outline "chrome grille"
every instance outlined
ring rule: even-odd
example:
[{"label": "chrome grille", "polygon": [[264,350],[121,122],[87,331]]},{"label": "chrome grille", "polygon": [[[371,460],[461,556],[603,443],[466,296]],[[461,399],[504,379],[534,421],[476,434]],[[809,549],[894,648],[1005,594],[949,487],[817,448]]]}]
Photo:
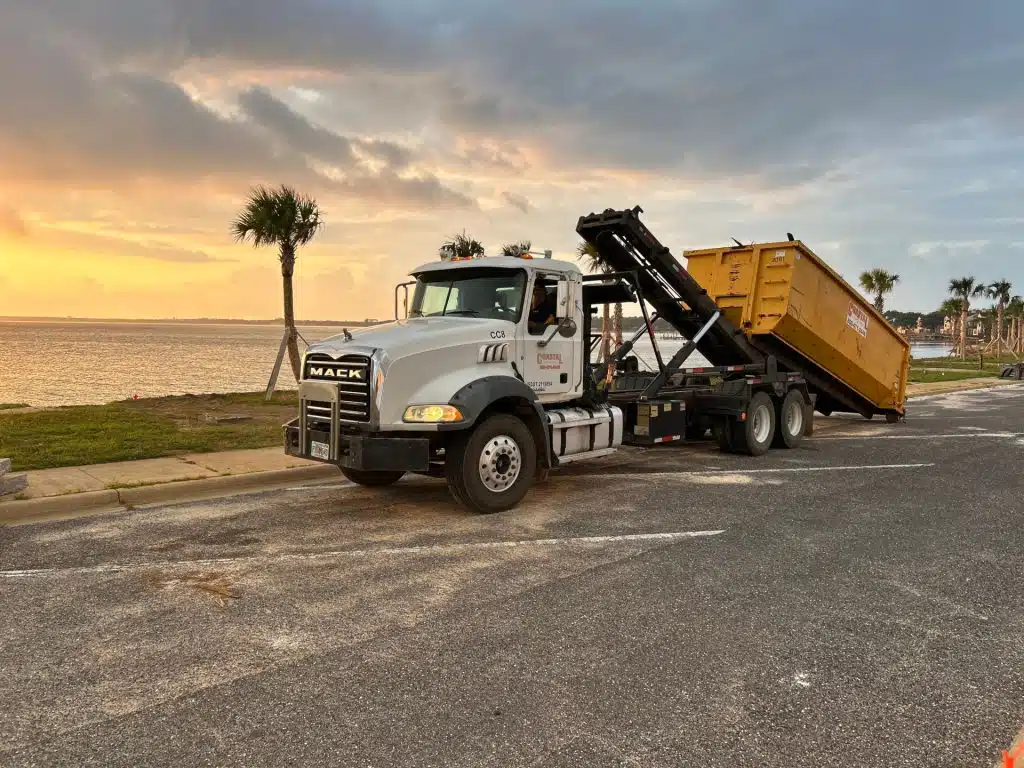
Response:
[{"label": "chrome grille", "polygon": [[[336,360],[322,354],[312,354],[306,358],[303,378],[307,380],[329,381],[337,384],[339,417],[340,421],[366,422],[370,420],[370,391],[371,363],[368,357],[360,355],[348,355]],[[307,416],[311,422],[330,424],[331,406],[329,402],[308,401],[307,406]]]}]

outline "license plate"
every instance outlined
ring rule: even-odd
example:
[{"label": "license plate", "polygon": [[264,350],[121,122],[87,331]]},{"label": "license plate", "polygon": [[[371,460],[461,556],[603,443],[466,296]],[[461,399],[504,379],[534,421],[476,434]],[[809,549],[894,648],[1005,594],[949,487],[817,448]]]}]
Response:
[{"label": "license plate", "polygon": [[315,458],[327,460],[330,458],[330,448],[328,443],[316,441],[311,441],[311,455]]}]

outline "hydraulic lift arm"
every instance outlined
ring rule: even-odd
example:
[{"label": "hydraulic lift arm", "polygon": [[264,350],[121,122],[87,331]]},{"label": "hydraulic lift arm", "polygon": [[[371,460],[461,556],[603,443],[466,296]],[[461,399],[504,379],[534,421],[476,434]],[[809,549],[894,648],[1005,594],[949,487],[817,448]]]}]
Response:
[{"label": "hydraulic lift arm", "polygon": [[655,308],[658,316],[669,323],[695,346],[712,365],[764,362],[765,356],[749,344],[743,332],[721,315],[718,307],[708,294],[639,219],[640,206],[625,210],[608,210],[580,217],[576,230],[581,237],[595,247],[603,260],[616,272],[635,272],[645,300]]}]

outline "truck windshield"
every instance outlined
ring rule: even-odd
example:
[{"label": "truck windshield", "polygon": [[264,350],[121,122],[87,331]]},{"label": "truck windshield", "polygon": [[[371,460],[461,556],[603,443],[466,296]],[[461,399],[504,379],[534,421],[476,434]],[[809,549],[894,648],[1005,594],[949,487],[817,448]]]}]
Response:
[{"label": "truck windshield", "polygon": [[474,269],[462,269],[445,272],[427,273],[418,276],[409,313],[409,317],[423,317],[447,315],[500,319],[517,322],[520,316],[526,280],[525,272],[520,270]]}]

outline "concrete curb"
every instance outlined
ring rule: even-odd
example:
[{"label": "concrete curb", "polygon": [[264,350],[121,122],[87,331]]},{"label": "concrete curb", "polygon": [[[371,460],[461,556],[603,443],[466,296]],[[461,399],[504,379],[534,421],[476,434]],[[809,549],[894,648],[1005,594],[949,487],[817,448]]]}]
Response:
[{"label": "concrete curb", "polygon": [[314,466],[309,466],[183,481],[177,481],[117,490],[122,504],[135,506],[148,505],[194,500],[250,491],[257,491],[298,482],[321,480],[344,480],[339,470],[336,466],[323,464]]},{"label": "concrete curb", "polygon": [[157,484],[132,488],[103,490],[0,503],[0,525],[15,525],[76,517],[110,511],[123,511],[128,507],[156,505],[191,501],[273,489],[305,482],[343,479],[339,470],[334,465],[318,465]]},{"label": "concrete curb", "polygon": [[55,517],[67,516],[71,517],[102,510],[123,508],[120,504],[116,490],[103,490],[0,503],[0,525],[7,525],[38,521]]}]

